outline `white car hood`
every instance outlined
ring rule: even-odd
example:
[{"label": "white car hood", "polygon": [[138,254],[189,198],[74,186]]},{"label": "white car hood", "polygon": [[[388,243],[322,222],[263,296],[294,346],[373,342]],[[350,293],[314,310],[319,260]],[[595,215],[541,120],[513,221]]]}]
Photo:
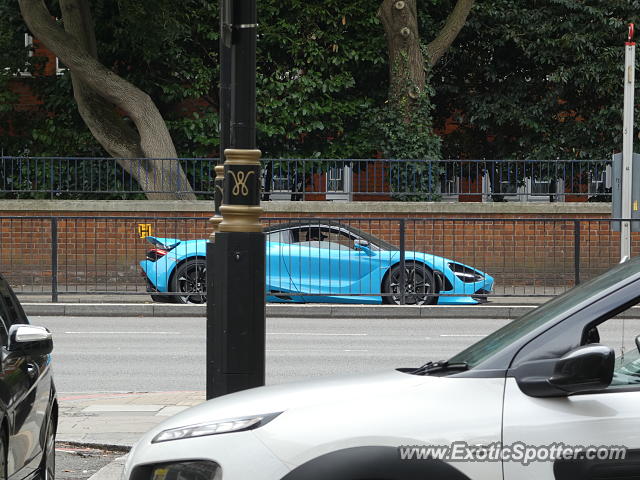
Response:
[{"label": "white car hood", "polygon": [[[477,378],[422,376],[393,371],[378,374],[331,377],[253,389],[224,396],[191,408],[161,423],[143,437],[131,451],[126,468],[130,472],[133,463],[148,464],[175,459],[207,458],[222,465],[230,478],[259,478],[252,474],[246,474],[247,452],[254,458],[260,458],[265,471],[264,478],[281,478],[285,473],[327,453],[359,446],[383,446],[393,448],[403,445],[448,445],[455,441],[464,441],[472,445],[486,445],[500,441],[504,378]],[[213,435],[180,442],[166,442],[151,444],[152,439],[164,430],[249,416],[282,412],[278,417],[257,429],[228,435]],[[501,465],[487,461],[482,467],[486,472],[478,478],[499,478]],[[469,463],[459,466],[463,472],[479,464]]]},{"label": "white car hood", "polygon": [[394,370],[375,374],[361,375],[335,376],[317,379],[256,388],[222,396],[186,410],[166,420],[152,430],[148,435],[153,435],[162,430],[201,423],[260,414],[278,413],[291,409],[338,401],[347,401],[362,398],[364,402],[373,395],[387,394],[392,391],[396,393],[423,383],[429,377],[417,376],[399,372]]}]

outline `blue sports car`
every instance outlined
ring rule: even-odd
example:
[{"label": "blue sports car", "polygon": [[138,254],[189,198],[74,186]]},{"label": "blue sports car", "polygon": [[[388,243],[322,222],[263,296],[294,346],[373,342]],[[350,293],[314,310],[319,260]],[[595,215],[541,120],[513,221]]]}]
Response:
[{"label": "blue sports car", "polygon": [[[493,288],[494,281],[492,277],[472,267],[438,256],[412,251],[404,251],[404,265],[398,248],[372,235],[347,225],[329,221],[316,223],[290,223],[273,225],[265,229],[266,239],[266,279],[267,301],[280,302],[378,303],[419,305],[434,304],[474,304],[484,301]],[[166,238],[145,237],[154,246],[140,264],[147,280],[148,290],[155,301],[179,303],[204,303],[206,299],[206,240],[183,240]]]}]

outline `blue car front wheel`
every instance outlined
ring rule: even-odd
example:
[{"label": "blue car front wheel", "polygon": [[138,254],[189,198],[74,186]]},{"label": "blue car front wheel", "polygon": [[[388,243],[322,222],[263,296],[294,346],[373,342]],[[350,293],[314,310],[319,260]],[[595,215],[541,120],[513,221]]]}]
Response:
[{"label": "blue car front wheel", "polygon": [[[411,305],[428,305],[436,303],[438,297],[436,290],[436,282],[433,273],[424,264],[413,261],[406,261],[404,271],[399,264],[393,266],[384,280],[382,288],[384,295],[382,300],[386,303],[400,305],[400,304]],[[404,291],[401,289],[404,282]]]}]

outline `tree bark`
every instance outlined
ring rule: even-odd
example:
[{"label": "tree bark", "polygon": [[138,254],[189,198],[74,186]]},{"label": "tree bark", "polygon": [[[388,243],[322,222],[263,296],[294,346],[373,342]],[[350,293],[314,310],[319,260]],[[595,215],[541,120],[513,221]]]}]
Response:
[{"label": "tree bark", "polygon": [[[103,66],[97,59],[96,40],[88,0],[59,0],[63,14],[64,30],[58,26],[41,0],[18,0],[22,15],[31,32],[51,50],[70,70],[76,102],[81,116],[96,139],[139,184],[149,199],[196,199],[193,191],[177,159],[177,153],[165,122],[154,103],[147,94]],[[116,107],[125,113],[135,126],[131,125],[117,112]]]},{"label": "tree bark", "polygon": [[429,65],[434,66],[451,45],[466,22],[469,13],[473,5],[475,0],[458,0],[456,5],[447,19],[444,26],[440,31],[435,39],[426,46],[427,54]]},{"label": "tree bark", "polygon": [[[383,0],[377,14],[382,22],[387,40],[390,74],[389,101],[410,103],[424,90],[426,78],[425,71],[425,60],[420,43],[420,35],[418,28],[416,0]],[[458,0],[454,8],[446,20],[445,24],[436,37],[426,48],[426,65],[433,67],[454,41],[463,26],[475,0]]]},{"label": "tree bark", "polygon": [[390,76],[389,101],[403,103],[417,98],[424,89],[426,79],[424,59],[420,46],[420,37],[418,29],[416,0],[384,0],[378,11],[378,15],[385,29],[389,59],[389,72]]}]

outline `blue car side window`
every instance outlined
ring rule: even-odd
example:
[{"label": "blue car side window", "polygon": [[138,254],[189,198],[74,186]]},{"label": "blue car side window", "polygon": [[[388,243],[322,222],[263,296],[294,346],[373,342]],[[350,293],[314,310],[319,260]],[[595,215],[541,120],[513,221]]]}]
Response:
[{"label": "blue car side window", "polygon": [[348,250],[346,251],[353,250],[346,246],[336,242],[322,241],[307,241],[305,242],[300,242],[296,245],[303,247],[319,248],[321,249],[340,250]]}]

